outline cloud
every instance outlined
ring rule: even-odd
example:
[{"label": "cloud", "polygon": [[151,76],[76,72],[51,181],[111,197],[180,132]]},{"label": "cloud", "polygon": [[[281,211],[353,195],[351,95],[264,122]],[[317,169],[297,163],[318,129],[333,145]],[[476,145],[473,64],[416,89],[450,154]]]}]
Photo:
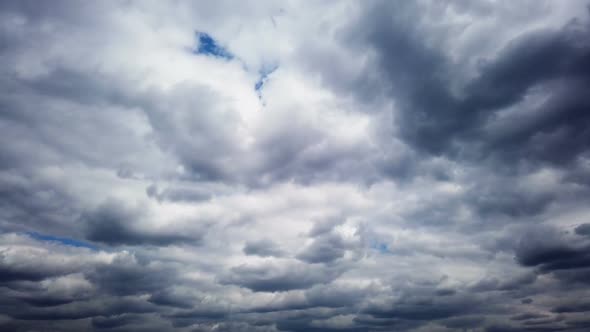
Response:
[{"label": "cloud", "polygon": [[222,284],[233,284],[250,289],[256,292],[275,292],[302,289],[306,289],[316,284],[323,283],[327,283],[337,277],[339,273],[337,270],[308,265],[300,263],[290,263],[285,265],[273,264],[266,264],[254,266],[243,265],[232,268],[230,274],[221,279]]},{"label": "cloud", "polygon": [[254,242],[247,242],[243,248],[243,252],[247,255],[255,255],[263,257],[280,257],[284,255],[283,251],[280,248],[277,244],[270,240],[266,239],[264,239]]},{"label": "cloud", "polygon": [[567,269],[573,269],[587,267],[590,263],[589,257],[590,249],[587,244],[570,241],[563,237],[555,233],[555,230],[549,229],[536,229],[524,235],[516,251],[516,258],[519,263],[526,266],[538,266],[543,270],[549,271]]},{"label": "cloud", "polygon": [[587,236],[590,235],[590,224],[582,224],[578,226],[575,229],[576,234],[581,235]]},{"label": "cloud", "polygon": [[159,245],[181,244],[182,243],[197,244],[201,239],[181,234],[166,234],[166,232],[153,231],[149,232],[134,229],[133,224],[145,216],[138,210],[129,209],[116,201],[108,201],[94,210],[83,215],[82,219],[88,226],[86,234],[87,239],[92,241],[99,242],[111,245],[140,245],[144,244]]},{"label": "cloud", "polygon": [[329,263],[344,256],[345,252],[345,247],[340,238],[336,236],[327,236],[314,239],[311,245],[307,246],[297,257],[300,259],[309,263]]},{"label": "cloud", "polygon": [[363,312],[379,318],[393,318],[409,320],[426,320],[426,321],[459,316],[475,312],[477,310],[475,298],[470,296],[454,295],[449,297],[441,297],[423,298],[410,296],[391,303],[379,304],[372,304],[365,308]]},{"label": "cloud", "polygon": [[160,191],[156,184],[152,184],[146,189],[146,193],[148,197],[152,197],[159,201],[189,201],[187,202],[196,201],[203,201],[211,198],[211,194],[205,191],[195,190],[188,188],[167,188],[161,191]]},{"label": "cloud", "polygon": [[0,4],[0,282],[0,331],[461,331],[581,331],[587,329],[590,242],[588,226],[590,187],[589,109],[589,16],[587,0],[498,2],[453,0],[398,3],[384,1],[299,3],[262,1],[248,4],[226,1],[211,3],[108,2],[96,3],[5,1]]},{"label": "cloud", "polygon": [[55,277],[69,274],[77,271],[84,263],[78,261],[69,255],[59,254],[52,255],[50,250],[46,248],[37,248],[33,246],[4,246],[0,254],[0,268],[2,271],[2,277],[0,278],[2,282],[21,281],[41,281],[47,278]]},{"label": "cloud", "polygon": [[[587,23],[569,22],[553,29],[539,29],[525,32],[508,40],[492,54],[464,54],[465,61],[454,62],[448,50],[429,41],[434,35],[445,41],[445,30],[430,31],[432,23],[427,21],[430,14],[429,9],[411,5],[395,5],[379,3],[368,7],[366,15],[361,15],[356,25],[362,25],[364,29],[351,32],[358,47],[369,47],[374,51],[375,65],[374,71],[380,73],[381,86],[399,104],[399,111],[396,115],[396,123],[404,140],[419,150],[438,155],[443,154],[455,158],[495,158],[515,160],[547,162],[561,164],[571,161],[586,150],[586,145],[577,143],[585,135],[584,124],[587,120],[582,110],[588,102],[581,93],[588,82],[587,54],[589,45],[581,41],[588,35]],[[546,101],[534,104],[535,111],[523,112],[535,96],[541,92]],[[473,61],[477,63],[470,78],[465,78],[466,61]],[[450,11],[456,10],[455,3],[446,5]],[[409,24],[413,19],[420,24]],[[556,148],[568,145],[568,149]]]}]

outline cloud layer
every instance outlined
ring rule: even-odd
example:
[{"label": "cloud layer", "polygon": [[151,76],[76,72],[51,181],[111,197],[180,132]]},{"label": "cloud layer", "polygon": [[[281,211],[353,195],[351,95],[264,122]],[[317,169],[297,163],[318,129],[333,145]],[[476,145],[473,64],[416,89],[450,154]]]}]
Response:
[{"label": "cloud layer", "polygon": [[586,1],[467,2],[455,1],[228,2],[152,1],[73,2],[4,1],[0,6],[0,246],[0,331],[457,331],[586,331],[590,326],[590,174],[590,8]]}]

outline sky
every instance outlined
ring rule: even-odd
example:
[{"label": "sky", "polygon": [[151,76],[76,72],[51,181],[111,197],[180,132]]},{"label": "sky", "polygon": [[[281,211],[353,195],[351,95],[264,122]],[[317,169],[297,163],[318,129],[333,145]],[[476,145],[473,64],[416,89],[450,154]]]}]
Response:
[{"label": "sky", "polygon": [[590,3],[586,1],[460,1],[180,1],[0,1],[0,331],[42,331],[224,331],[247,332],[388,331],[441,332],[588,331],[590,327],[590,44]]}]

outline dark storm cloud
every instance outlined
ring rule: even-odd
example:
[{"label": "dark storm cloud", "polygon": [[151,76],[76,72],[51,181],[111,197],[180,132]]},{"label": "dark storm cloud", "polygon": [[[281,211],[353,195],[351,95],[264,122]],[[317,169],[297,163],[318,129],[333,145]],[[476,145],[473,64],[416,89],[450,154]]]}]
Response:
[{"label": "dark storm cloud", "polygon": [[382,318],[378,318],[368,315],[359,315],[353,320],[360,328],[360,330],[368,330],[385,331],[393,329],[408,330],[418,327],[421,323],[417,321],[405,321],[397,319]]},{"label": "dark storm cloud", "polygon": [[586,223],[587,224],[582,224],[576,227],[575,229],[575,233],[579,235],[588,236],[590,236],[590,224]]},{"label": "dark storm cloud", "polygon": [[115,201],[108,201],[94,210],[84,214],[82,217],[82,221],[87,224],[86,238],[89,240],[103,243],[111,245],[163,245],[180,244],[184,243],[189,244],[198,244],[200,240],[200,234],[193,237],[181,234],[166,234],[166,232],[148,232],[135,228],[134,224],[147,216],[139,211],[125,207],[122,203]]},{"label": "dark storm cloud", "polygon": [[[96,262],[96,257],[104,254],[82,248],[71,248],[63,247],[55,257],[50,256],[32,266],[27,266],[26,261],[11,263],[18,267],[17,271],[6,264],[16,257],[26,257],[31,251],[41,249],[22,246],[3,252],[2,286],[0,305],[4,314],[20,321],[18,326],[29,327],[39,324],[50,326],[53,321],[62,321],[55,329],[62,330],[93,330],[88,327],[76,327],[75,321],[92,317],[92,327],[99,329],[126,325],[146,320],[132,315],[162,311],[158,306],[134,295],[153,294],[152,298],[156,298],[163,284],[178,282],[176,266],[154,267],[130,255],[119,256],[111,262]],[[74,251],[87,258],[81,263],[63,254]],[[160,322],[151,322],[159,326]]]},{"label": "dark storm cloud", "polygon": [[0,266],[0,282],[5,282],[21,280],[34,281],[39,281],[49,277],[55,276],[67,273],[59,269],[53,269],[44,267],[30,266],[18,266],[6,264],[4,260]]},{"label": "dark storm cloud", "polygon": [[590,311],[590,302],[573,302],[575,303],[563,304],[559,306],[558,306],[553,309],[553,312],[560,313],[582,312],[585,312]]},{"label": "dark storm cloud", "polygon": [[123,298],[119,299],[108,299],[89,301],[79,301],[75,303],[71,303],[60,306],[44,308],[33,308],[26,311],[13,314],[14,318],[25,320],[58,320],[79,319],[100,316],[110,316],[122,313],[145,313],[154,311],[154,307],[144,301],[135,299],[127,299]]},{"label": "dark storm cloud", "polygon": [[28,304],[35,307],[51,307],[65,304],[70,303],[75,301],[76,299],[60,296],[40,296],[36,297],[29,297],[21,299]]},{"label": "dark storm cloud", "polygon": [[107,317],[101,316],[93,317],[91,321],[93,327],[100,329],[109,329],[127,325],[135,321],[141,320],[141,317],[132,315],[119,315],[112,317]]},{"label": "dark storm cloud", "polygon": [[[495,155],[512,160],[519,159],[557,163],[568,162],[587,149],[588,133],[586,129],[590,120],[586,111],[590,102],[583,91],[587,90],[590,79],[589,46],[582,41],[588,38],[588,27],[575,21],[559,30],[539,30],[526,33],[509,41],[494,59],[480,59],[477,76],[464,84],[459,96],[450,89],[455,79],[452,73],[461,71],[460,64],[453,64],[443,50],[427,43],[421,23],[420,9],[412,4],[378,3],[359,20],[366,29],[353,33],[359,42],[374,49],[378,60],[376,69],[385,79],[383,86],[390,86],[390,93],[399,105],[398,126],[406,140],[418,149],[436,154],[469,155],[487,158]],[[493,122],[499,111],[521,101],[532,88],[554,86],[546,89],[549,99],[524,121],[505,124],[506,128],[499,128],[490,136],[483,131],[486,124]]]},{"label": "dark storm cloud", "polygon": [[573,248],[565,245],[563,246],[540,246],[536,248],[528,247],[517,252],[517,258],[520,263],[526,266],[539,266],[544,270],[554,270],[580,268],[590,266],[590,248]]},{"label": "dark storm cloud", "polygon": [[173,265],[158,267],[154,267],[148,264],[151,262],[142,262],[129,256],[125,256],[116,259],[111,264],[97,264],[94,269],[88,272],[86,276],[89,280],[103,291],[117,296],[154,293],[161,290],[163,285],[168,285],[178,280],[177,270],[177,266]]},{"label": "dark storm cloud", "polygon": [[324,284],[330,282],[338,276],[340,271],[329,268],[322,268],[315,266],[300,263],[284,265],[270,264],[255,266],[244,265],[232,268],[229,274],[220,280],[222,284],[232,284],[247,288],[257,292],[277,292],[309,288],[316,284]]},{"label": "dark storm cloud", "polygon": [[[87,288],[76,289],[74,288],[64,291],[57,291],[49,286],[44,286],[43,283],[33,282],[22,278],[17,281],[3,284],[4,288],[2,294],[3,298],[6,299],[2,304],[10,304],[14,306],[23,307],[29,305],[32,307],[54,307],[74,302],[87,300],[92,294],[91,290]],[[52,275],[47,278],[52,278]]]},{"label": "dark storm cloud", "polygon": [[548,271],[574,269],[590,267],[590,244],[585,241],[581,241],[578,239],[567,239],[564,235],[557,233],[555,229],[539,228],[526,233],[521,240],[516,250],[516,259],[521,265],[538,267],[543,271]]},{"label": "dark storm cloud", "polygon": [[473,313],[477,308],[478,301],[474,298],[470,296],[460,296],[442,297],[420,298],[421,297],[402,299],[391,304],[379,305],[372,305],[366,308],[363,312],[379,318],[394,318],[406,320],[426,320],[426,321],[453,317]]},{"label": "dark storm cloud", "polygon": [[537,275],[533,273],[524,273],[521,275],[517,275],[505,280],[500,280],[496,278],[486,278],[479,281],[472,286],[471,290],[475,292],[501,291],[511,291],[523,289],[528,285],[532,284],[536,281]]},{"label": "dark storm cloud", "polygon": [[558,233],[557,230],[549,228],[539,228],[526,232],[523,236],[515,250],[515,260],[520,264],[527,267],[534,267],[538,273],[545,274],[549,274],[564,287],[584,288],[587,287],[590,274],[590,244],[587,239],[577,234]]}]

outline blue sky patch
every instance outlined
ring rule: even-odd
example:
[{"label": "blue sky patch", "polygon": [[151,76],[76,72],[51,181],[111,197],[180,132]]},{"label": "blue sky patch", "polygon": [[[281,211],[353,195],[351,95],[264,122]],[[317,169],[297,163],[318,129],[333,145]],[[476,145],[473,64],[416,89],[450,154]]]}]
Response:
[{"label": "blue sky patch", "polygon": [[385,254],[390,252],[387,244],[382,242],[375,242],[370,245],[371,249],[373,249],[377,251],[382,254]]},{"label": "blue sky patch", "polygon": [[73,239],[64,237],[60,237],[42,234],[35,232],[24,232],[29,236],[34,239],[39,241],[43,241],[56,242],[62,245],[81,248],[86,248],[94,250],[98,250],[97,247],[88,243]]},{"label": "blue sky patch", "polygon": [[197,32],[196,35],[198,39],[198,44],[194,52],[197,54],[201,54],[209,56],[212,56],[229,60],[233,59],[234,56],[228,51],[216,42],[214,38],[208,34],[203,32]]},{"label": "blue sky patch", "polygon": [[265,83],[268,79],[268,76],[278,69],[278,65],[268,68],[262,68],[259,72],[260,75],[258,81],[256,82],[254,87],[256,92],[258,93],[259,98],[261,98],[261,91]]}]

